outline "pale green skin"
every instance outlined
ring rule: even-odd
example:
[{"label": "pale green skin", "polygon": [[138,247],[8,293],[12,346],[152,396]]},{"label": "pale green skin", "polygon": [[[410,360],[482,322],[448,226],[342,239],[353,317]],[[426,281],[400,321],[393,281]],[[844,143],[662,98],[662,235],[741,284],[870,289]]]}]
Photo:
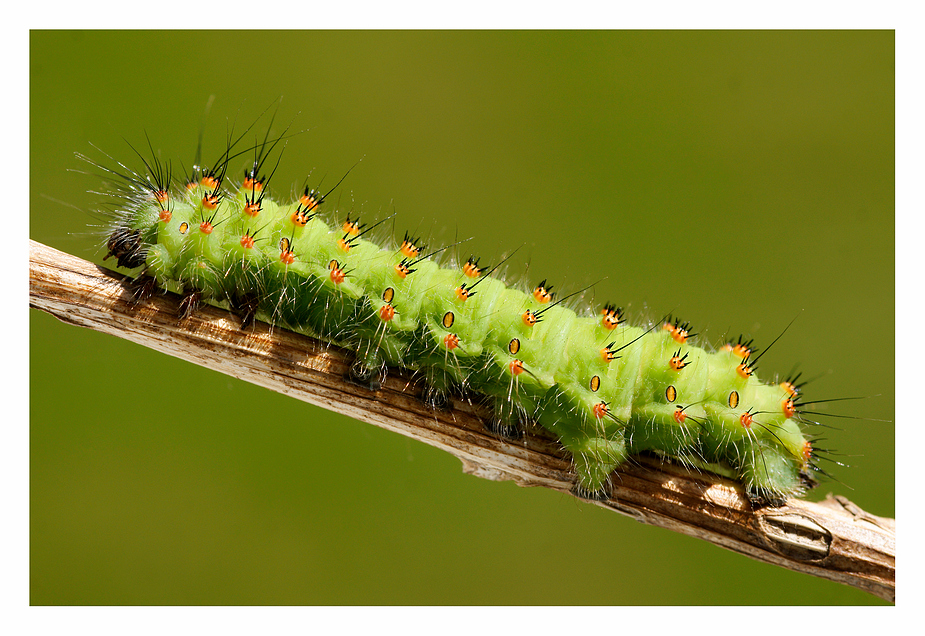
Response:
[{"label": "pale green skin", "polygon": [[[171,220],[159,221],[160,205],[149,194],[129,203],[120,220],[120,228],[142,229],[148,251],[145,271],[161,283],[201,290],[204,300],[220,304],[251,291],[261,299],[258,314],[271,322],[354,349],[362,366],[375,370],[387,365],[420,370],[430,385],[441,391],[461,389],[494,397],[497,419],[506,425],[525,415],[554,433],[573,456],[578,492],[591,496],[606,491],[612,471],[632,454],[652,450],[694,466],[711,466],[736,476],[751,493],[776,498],[801,492],[801,472],[811,474],[813,467],[803,452],[810,447],[797,422],[783,413],[782,403],[790,396],[781,386],[762,384],[755,375],[745,379],[735,372],[742,359],[728,350],[709,352],[688,343],[680,344],[662,327],[648,331],[623,324],[609,331],[598,315],[580,316],[565,306],[538,303],[533,296],[492,277],[468,278],[460,268],[443,268],[429,258],[414,263],[414,272],[402,279],[394,268],[406,258],[398,249],[384,249],[360,237],[346,253],[337,243],[345,234],[315,217],[302,228],[290,221],[297,204],[279,206],[264,196],[258,217],[243,213],[246,190],[228,193],[216,210],[205,210],[200,201],[207,190],[199,186],[171,194]],[[290,265],[280,262],[280,240],[290,238],[296,259]],[[391,288],[395,317],[387,321],[379,317],[387,288]],[[348,272],[345,282],[333,283],[328,265],[334,259]],[[600,351],[611,342],[615,350],[635,340],[608,363]],[[476,294],[464,301],[457,298],[456,287],[475,284]],[[521,318],[525,311],[543,312],[541,322],[529,327]],[[679,349],[689,364],[679,371],[667,363]],[[256,246],[247,250],[239,241],[246,231],[256,232]],[[210,235],[200,231],[200,221],[214,216],[216,226]],[[449,350],[443,339],[450,333],[459,337],[459,346]],[[514,375],[509,364],[517,358],[527,372]],[[595,405],[604,402],[609,413],[603,417],[595,416]],[[750,409],[755,421],[746,428],[740,417]],[[509,349],[513,337],[521,341],[516,356]],[[688,417],[680,424],[674,415],[680,406]],[[446,312],[454,313],[451,328],[443,326]],[[730,392],[738,391],[738,405],[730,407]],[[669,385],[677,391],[671,404],[666,395]],[[601,379],[596,391],[591,389],[593,377]],[[182,222],[190,224],[185,235],[179,232]]]}]

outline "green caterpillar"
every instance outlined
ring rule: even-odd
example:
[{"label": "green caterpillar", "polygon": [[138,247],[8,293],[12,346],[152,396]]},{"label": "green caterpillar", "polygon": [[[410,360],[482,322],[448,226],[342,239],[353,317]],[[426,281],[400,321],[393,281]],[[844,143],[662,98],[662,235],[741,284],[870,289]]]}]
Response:
[{"label": "green caterpillar", "polygon": [[608,303],[594,313],[569,309],[563,303],[577,294],[559,298],[545,279],[529,291],[505,284],[474,256],[461,263],[445,256],[446,248],[428,251],[419,239],[406,234],[400,245],[386,248],[367,238],[372,228],[351,217],[332,227],[318,213],[327,195],[306,187],[299,200],[279,204],[267,196],[269,179],[260,173],[269,149],[266,138],[240,185],[229,188],[226,177],[233,142],[213,168],[195,167],[182,186],[172,183],[169,166],[152,156],[143,175],[126,168],[108,171],[122,179],[122,203],[107,241],[108,253],[124,268],[142,268],[142,294],[170,286],[184,291],[183,315],[193,312],[201,301],[224,305],[241,317],[244,328],[257,317],[356,351],[355,378],[375,389],[387,365],[418,371],[425,379],[425,400],[437,407],[454,391],[484,395],[494,403],[493,431],[514,436],[526,422],[535,422],[555,434],[574,459],[577,493],[588,498],[607,497],[611,472],[634,453],[655,452],[681,462],[735,476],[753,498],[774,502],[814,485],[818,472],[813,445],[799,427],[800,385],[796,376],[777,384],[762,384],[754,372],[760,354],[742,338],[713,352],[691,345],[690,325],[668,317],[647,328],[627,325],[622,309]]}]

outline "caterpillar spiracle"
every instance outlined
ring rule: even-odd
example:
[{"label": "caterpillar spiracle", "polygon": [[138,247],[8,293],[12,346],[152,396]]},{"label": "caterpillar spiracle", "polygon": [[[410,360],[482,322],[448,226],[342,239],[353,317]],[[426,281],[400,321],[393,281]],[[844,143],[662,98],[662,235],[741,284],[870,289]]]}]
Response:
[{"label": "caterpillar spiracle", "polygon": [[[183,295],[181,319],[206,302],[229,308],[245,330],[256,317],[356,352],[353,377],[375,390],[388,367],[403,367],[424,377],[424,399],[436,407],[447,402],[449,395],[479,396],[492,403],[492,430],[514,436],[533,422],[552,432],[573,458],[576,494],[589,498],[608,497],[611,473],[631,456],[649,451],[690,466],[732,474],[754,500],[776,502],[814,485],[821,470],[811,438],[801,429],[801,410],[814,402],[803,397],[800,373],[764,383],[755,371],[765,351],[741,335],[714,350],[697,346],[695,330],[688,321],[670,315],[635,326],[622,307],[608,301],[589,308],[576,299],[584,291],[559,292],[559,282],[547,277],[530,285],[506,282],[495,272],[511,255],[493,261],[480,254],[465,254],[463,244],[435,247],[407,230],[399,241],[373,239],[387,218],[376,221],[327,205],[332,191],[306,186],[293,201],[271,196],[273,155],[283,137],[269,138],[269,130],[263,140],[242,148],[243,134],[232,140],[213,164],[196,160],[190,172],[178,178],[172,166],[181,163],[139,153],[145,168],[137,171],[122,163],[106,169],[117,183],[119,200],[105,247],[119,267],[137,272],[142,296],[158,289],[179,289]],[[248,155],[246,168],[238,176],[231,163]]]}]

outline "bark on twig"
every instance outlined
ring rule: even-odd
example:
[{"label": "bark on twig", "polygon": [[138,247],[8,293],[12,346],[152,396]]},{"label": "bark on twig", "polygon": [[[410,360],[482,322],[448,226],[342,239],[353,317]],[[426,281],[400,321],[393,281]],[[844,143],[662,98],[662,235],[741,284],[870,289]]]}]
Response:
[{"label": "bark on twig", "polygon": [[[390,373],[380,391],[372,392],[344,380],[352,360],[349,353],[301,335],[259,323],[244,332],[225,310],[207,306],[178,325],[179,296],[163,293],[135,306],[123,276],[33,241],[30,250],[30,305],[70,323],[114,335],[413,438],[459,456],[467,473],[494,480],[512,480],[522,486],[542,486],[569,493],[574,481],[569,458],[549,435],[529,435],[525,442],[508,443],[484,431],[484,413],[468,402],[456,401],[448,411],[433,411],[419,401],[412,379],[400,372]],[[612,499],[597,504],[630,516],[642,522],[681,532],[766,562],[847,584],[888,600],[895,601],[895,520],[868,514],[843,497],[830,496],[820,504],[791,498],[782,507],[753,508],[737,484],[711,474],[697,473],[644,456],[623,466],[614,474]]]}]

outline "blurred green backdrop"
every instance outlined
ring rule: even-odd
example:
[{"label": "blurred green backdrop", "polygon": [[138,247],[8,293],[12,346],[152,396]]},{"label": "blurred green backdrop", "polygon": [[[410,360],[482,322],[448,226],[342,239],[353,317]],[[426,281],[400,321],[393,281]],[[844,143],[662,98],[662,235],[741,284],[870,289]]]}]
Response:
[{"label": "blurred green backdrop", "polygon": [[[55,32],[31,33],[31,237],[98,263],[102,255],[92,216],[101,186],[74,152],[105,159],[91,144],[136,167],[125,139],[142,147],[146,130],[158,151],[190,165],[205,102],[217,96],[206,124],[206,154],[221,152],[228,120],[249,124],[278,96],[284,96],[275,128],[311,129],[289,141],[274,182],[278,194],[312,174],[330,184],[361,158],[334,200],[372,216],[398,210],[397,230],[414,229],[441,242],[473,235],[472,250],[489,259],[524,243],[513,270],[572,289],[600,280],[594,294],[627,306],[631,320],[678,312],[712,343],[744,331],[768,345],[796,315],[797,321],[761,362],[764,377],[803,365],[811,398],[880,395],[869,399],[832,405],[831,412],[894,420],[894,36],[886,32]],[[425,445],[31,311],[31,599],[33,604],[648,604],[877,603],[877,599],[843,586],[766,565],[693,539],[640,524],[554,492],[486,481],[462,474],[457,460]],[[875,515],[894,515],[894,424],[830,419],[824,446],[843,451],[852,467],[826,466],[838,478],[810,496],[842,493]]]}]

